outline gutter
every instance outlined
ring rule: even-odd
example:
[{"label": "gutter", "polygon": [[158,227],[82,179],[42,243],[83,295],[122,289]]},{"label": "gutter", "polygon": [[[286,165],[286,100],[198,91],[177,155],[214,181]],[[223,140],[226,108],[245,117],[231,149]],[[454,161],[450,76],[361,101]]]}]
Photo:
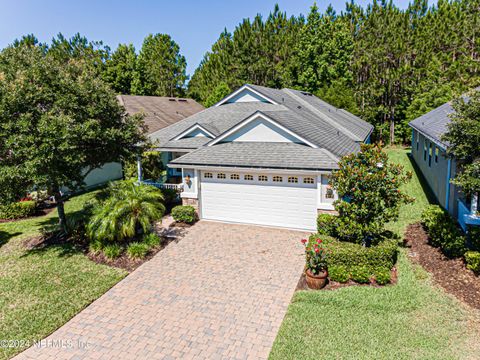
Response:
[{"label": "gutter", "polygon": [[336,170],[336,168],[322,168],[316,169],[294,168],[269,167],[267,168],[263,167],[247,166],[243,167],[234,165],[207,165],[209,164],[203,165],[183,163],[173,163],[171,162],[167,164],[167,167],[172,168],[193,168],[201,170],[210,170],[214,171],[220,169],[226,169],[240,171],[258,171],[260,170],[269,173],[278,173],[279,170],[288,173],[302,173],[309,174],[313,172],[323,174],[329,174],[332,170]]},{"label": "gutter", "polygon": [[422,130],[419,129],[410,123],[408,125],[415,130],[420,133],[429,140],[434,143],[445,151],[447,150],[447,145],[443,143],[438,140],[427,134]]}]

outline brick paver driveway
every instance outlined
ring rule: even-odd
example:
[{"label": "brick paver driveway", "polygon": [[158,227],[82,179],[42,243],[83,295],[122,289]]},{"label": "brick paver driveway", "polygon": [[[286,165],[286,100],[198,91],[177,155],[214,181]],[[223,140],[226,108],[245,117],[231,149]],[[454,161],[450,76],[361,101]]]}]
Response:
[{"label": "brick paver driveway", "polygon": [[191,228],[185,237],[177,243],[173,243],[135,271],[45,340],[40,348],[32,347],[17,357],[23,359],[185,359],[191,358],[220,359],[267,358],[276,335],[292,296],[303,267],[302,246],[299,241],[304,234],[294,231],[243,225],[235,225],[201,221]]}]

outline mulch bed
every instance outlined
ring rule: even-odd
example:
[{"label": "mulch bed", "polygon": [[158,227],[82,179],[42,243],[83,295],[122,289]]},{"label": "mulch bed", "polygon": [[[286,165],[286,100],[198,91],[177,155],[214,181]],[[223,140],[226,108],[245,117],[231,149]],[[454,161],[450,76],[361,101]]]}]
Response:
[{"label": "mulch bed", "polygon": [[[380,287],[392,285],[396,284],[398,278],[397,274],[397,270],[394,266],[391,273],[391,280],[389,284],[385,285],[379,285],[372,279],[370,283],[365,284],[361,284],[350,280],[345,283],[336,282],[329,279],[328,278],[327,283],[322,290],[335,290],[341,288],[353,286],[365,286]],[[305,275],[303,272],[297,284],[295,291],[304,290],[318,291],[309,288],[306,282]]]},{"label": "mulch bed", "polygon": [[445,256],[439,249],[428,244],[428,235],[420,223],[410,225],[407,229],[405,239],[405,244],[409,248],[409,257],[433,275],[434,281],[448,292],[467,304],[475,308],[480,309],[480,278],[471,271],[466,268],[462,258],[450,259]]},{"label": "mulch bed", "polygon": [[162,234],[158,234],[161,240],[160,245],[150,249],[150,250],[144,259],[130,259],[125,251],[120,257],[113,259],[109,259],[104,256],[103,253],[95,254],[89,251],[87,242],[81,243],[77,242],[73,242],[69,239],[65,237],[51,236],[52,237],[36,236],[26,239],[23,243],[23,247],[29,251],[41,250],[49,246],[70,244],[78,251],[83,253],[91,260],[97,263],[119,268],[123,269],[129,272],[133,271],[141,265],[151,259],[171,242],[178,242],[185,234],[187,228],[192,226],[188,224],[178,223],[173,223],[162,237]]}]

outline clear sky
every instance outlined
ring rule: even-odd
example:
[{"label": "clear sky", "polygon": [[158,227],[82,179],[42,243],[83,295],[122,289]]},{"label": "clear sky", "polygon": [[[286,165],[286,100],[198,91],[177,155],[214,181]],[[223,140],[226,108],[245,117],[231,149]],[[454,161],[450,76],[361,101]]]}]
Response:
[{"label": "clear sky", "polygon": [[[188,65],[187,72],[191,75],[202,58],[225,27],[230,31],[244,18],[253,17],[258,13],[267,16],[277,2],[288,15],[307,14],[313,0],[197,0],[75,0],[0,0],[0,48],[4,47],[23,35],[31,33],[35,34],[41,42],[50,42],[51,38],[60,32],[68,38],[79,32],[90,40],[101,40],[113,50],[121,43],[133,43],[138,51],[145,36],[150,33],[168,33],[179,44],[182,54],[186,57]],[[318,0],[317,3],[321,10],[325,9],[330,2],[338,12],[345,8],[345,0],[334,0],[330,1]],[[402,8],[408,5],[409,0],[396,0],[395,3]],[[365,0],[356,0],[363,6],[371,1]]]}]

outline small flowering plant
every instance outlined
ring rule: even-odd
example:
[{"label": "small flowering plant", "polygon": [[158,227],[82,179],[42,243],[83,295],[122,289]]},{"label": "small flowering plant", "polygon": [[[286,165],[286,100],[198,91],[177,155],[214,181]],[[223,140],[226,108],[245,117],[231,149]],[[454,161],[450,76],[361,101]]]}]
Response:
[{"label": "small flowering plant", "polygon": [[303,239],[301,241],[305,248],[306,266],[306,270],[309,270],[312,275],[317,275],[323,272],[327,269],[327,250],[324,248],[322,239],[313,237],[309,239],[311,240]]}]

